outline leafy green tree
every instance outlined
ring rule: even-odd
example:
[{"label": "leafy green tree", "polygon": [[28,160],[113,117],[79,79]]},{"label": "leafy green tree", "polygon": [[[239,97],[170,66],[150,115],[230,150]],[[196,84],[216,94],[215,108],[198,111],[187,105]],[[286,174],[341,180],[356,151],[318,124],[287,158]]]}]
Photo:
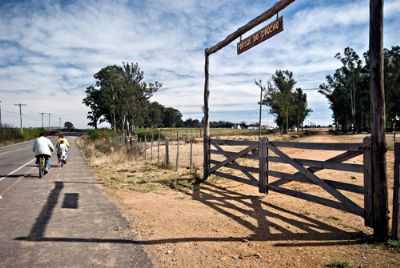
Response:
[{"label": "leafy green tree", "polygon": [[74,127],[73,123],[72,123],[68,121],[64,123],[64,128],[70,130],[74,129]]},{"label": "leafy green tree", "polygon": [[305,93],[301,89],[297,89],[294,93],[294,87],[296,83],[295,79],[293,77],[293,73],[287,70],[277,70],[272,77],[272,82],[269,82],[267,90],[262,103],[270,107],[270,112],[276,116],[275,122],[280,128],[282,133],[287,133],[289,128],[295,126],[300,127],[311,111],[311,110],[307,108],[307,98]]},{"label": "leafy green tree", "polygon": [[168,108],[163,109],[163,117],[162,121],[163,123],[163,127],[181,127],[183,126],[182,115],[178,110],[171,107],[166,107]]},{"label": "leafy green tree", "polygon": [[158,82],[148,83],[144,82],[144,74],[137,63],[123,63],[122,66],[113,65],[105,67],[95,74],[94,77],[96,80],[95,84],[87,88],[86,93],[86,98],[83,99],[83,103],[91,109],[88,114],[89,124],[96,128],[98,123],[104,121],[108,122],[115,131],[119,130],[124,132],[128,132],[132,133],[136,127],[144,126],[149,117],[148,113],[151,109],[149,99],[162,85]]},{"label": "leafy green tree", "polygon": [[295,121],[297,130],[298,130],[303,127],[303,123],[305,119],[312,111],[312,110],[308,108],[307,97],[307,96],[303,91],[301,88],[296,88],[295,92],[293,94],[293,105],[291,111],[293,111],[294,115],[292,118],[295,118]]},{"label": "leafy green tree", "polygon": [[[364,61],[362,61],[355,51],[351,48],[346,48],[343,54],[338,53],[335,57],[342,62],[342,66],[336,70],[334,74],[326,76],[326,82],[320,85],[320,93],[324,95],[330,103],[330,107],[333,113],[333,118],[335,122],[336,128],[344,132],[351,130],[359,132],[370,129],[371,114],[370,110],[369,73],[369,61],[368,52],[364,53]],[[400,107],[398,103],[400,96],[400,47],[396,46],[391,49],[385,49],[384,74],[387,127],[391,128],[391,124],[396,115],[400,115]]]}]

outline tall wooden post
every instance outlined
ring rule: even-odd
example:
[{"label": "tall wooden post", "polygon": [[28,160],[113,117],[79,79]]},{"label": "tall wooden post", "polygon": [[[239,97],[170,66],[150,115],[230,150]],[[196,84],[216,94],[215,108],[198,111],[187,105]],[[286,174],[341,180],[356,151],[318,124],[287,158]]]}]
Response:
[{"label": "tall wooden post", "polygon": [[169,155],[169,142],[168,138],[166,138],[165,143],[165,167],[168,168],[169,168],[170,164]]},{"label": "tall wooden post", "polygon": [[157,164],[159,164],[160,160],[160,142],[161,134],[160,136],[160,131],[159,129],[158,135],[157,150]]},{"label": "tall wooden post", "polygon": [[176,135],[177,141],[177,146],[176,151],[177,149],[176,154],[176,171],[178,171],[179,167],[179,133],[178,131]]},{"label": "tall wooden post", "polygon": [[146,133],[144,136],[144,153],[145,161],[147,161],[147,142]]},{"label": "tall wooden post", "polygon": [[152,128],[151,139],[151,144],[150,149],[151,147],[151,153],[150,151],[151,156],[150,159],[151,157],[151,162],[153,162],[153,147],[154,135],[153,130]]},{"label": "tall wooden post", "polygon": [[190,150],[189,154],[190,154],[189,158],[190,174],[194,173],[192,172],[193,164],[193,138],[190,138]]},{"label": "tall wooden post", "polygon": [[395,146],[394,155],[395,153],[394,175],[393,201],[393,205],[392,226],[392,230],[391,239],[393,240],[397,240],[399,239],[400,231],[400,198],[399,196],[400,192],[400,143],[396,143]]},{"label": "tall wooden post", "polygon": [[266,180],[267,170],[267,143],[265,138],[263,138],[259,140],[259,192],[262,193],[266,193],[267,191],[267,184]]},{"label": "tall wooden post", "polygon": [[209,99],[209,55],[206,49],[205,54],[205,73],[204,94],[204,104],[203,111],[204,109],[203,126],[203,155],[203,180],[207,179],[209,175],[209,164],[210,158],[209,151],[210,147],[209,140],[209,107],[208,103]]},{"label": "tall wooden post", "polygon": [[374,222],[373,211],[373,183],[371,175],[372,164],[371,159],[371,141],[370,137],[365,137],[363,141],[364,148],[363,159],[363,165],[364,169],[363,173],[364,177],[364,221],[366,226],[373,227],[374,225],[373,220]]},{"label": "tall wooden post", "polygon": [[384,70],[383,47],[383,10],[384,0],[370,0],[370,56],[370,90],[372,114],[371,142],[372,154],[371,153],[373,190],[374,239],[377,241],[386,241],[388,238],[388,202],[387,185],[386,162],[386,149],[387,151],[385,136],[385,106],[384,83]]}]

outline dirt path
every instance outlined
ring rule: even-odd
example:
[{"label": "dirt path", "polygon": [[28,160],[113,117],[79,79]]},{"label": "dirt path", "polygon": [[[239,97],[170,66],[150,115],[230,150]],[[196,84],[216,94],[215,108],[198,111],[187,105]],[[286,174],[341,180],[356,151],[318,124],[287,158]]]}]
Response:
[{"label": "dirt path", "polygon": [[[380,245],[365,244],[365,237],[372,232],[365,226],[362,218],[339,210],[274,192],[270,192],[267,196],[258,193],[258,188],[212,177],[209,182],[196,187],[184,181],[176,182],[176,189],[172,189],[170,183],[154,184],[149,188],[143,187],[146,180],[160,180],[178,176],[173,171],[159,170],[148,164],[131,159],[125,162],[118,158],[118,163],[100,170],[99,177],[105,180],[111,187],[108,191],[117,201],[123,212],[138,228],[141,242],[157,267],[325,267],[330,264],[351,265],[343,267],[398,267],[400,260],[399,251]],[[325,170],[317,173],[322,177],[362,186],[362,175],[353,173]],[[296,149],[285,149],[286,152],[295,157],[319,160],[329,159],[338,152],[306,151]],[[362,140],[363,136],[334,136],[322,135],[302,138],[302,140],[312,142],[357,142]],[[329,199],[333,198],[315,185],[291,182],[286,187]],[[294,172],[293,168],[285,164],[271,163],[271,168],[285,172]],[[389,186],[392,184],[393,166],[393,154],[388,153]],[[346,196],[362,206],[363,202],[362,195],[346,192]],[[362,156],[347,162],[360,163]],[[98,166],[103,166],[101,158],[97,158]],[[186,152],[188,148],[182,148],[180,152]],[[195,150],[202,145],[196,143]]]}]

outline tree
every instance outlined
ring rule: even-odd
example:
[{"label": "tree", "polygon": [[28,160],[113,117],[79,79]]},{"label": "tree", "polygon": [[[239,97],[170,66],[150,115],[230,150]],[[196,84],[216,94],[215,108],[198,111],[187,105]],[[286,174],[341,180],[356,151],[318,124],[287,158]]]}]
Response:
[{"label": "tree", "polygon": [[[352,48],[346,48],[343,54],[339,53],[334,57],[342,62],[342,66],[335,71],[333,75],[326,76],[326,82],[320,85],[320,93],[324,95],[328,100],[333,114],[333,118],[337,129],[339,129],[344,132],[351,130],[358,132],[370,129],[371,114],[370,109],[369,76],[369,61],[368,52],[364,53],[364,62]],[[387,127],[391,128],[391,123],[396,115],[400,115],[400,107],[398,103],[400,96],[400,47],[396,46],[391,49],[385,49],[384,57],[385,57],[384,68],[386,111],[386,117]]]},{"label": "tree", "polygon": [[153,105],[149,102],[150,97],[162,86],[159,82],[146,83],[144,80],[144,74],[137,63],[123,63],[122,66],[112,65],[103,68],[93,76],[97,82],[86,89],[86,98],[83,99],[83,103],[88,106],[90,110],[88,114],[89,124],[96,128],[98,123],[104,121],[108,122],[115,131],[119,130],[132,133],[137,126],[154,125],[154,122],[149,122],[150,118],[154,118],[154,114],[149,116],[149,112],[160,107]]},{"label": "tree", "polygon": [[64,123],[64,128],[70,130],[74,129],[74,127],[73,123],[72,123],[68,121]]},{"label": "tree", "polygon": [[163,123],[163,127],[182,127],[183,123],[182,118],[182,114],[176,109],[170,107],[166,107],[168,108],[163,109],[163,117],[162,121]]},{"label": "tree", "polygon": [[298,130],[303,127],[303,123],[305,119],[312,111],[312,110],[308,108],[307,100],[307,96],[303,91],[301,88],[296,88],[295,92],[293,94],[293,109],[295,117],[297,130]]},{"label": "tree", "polygon": [[268,82],[268,87],[262,103],[270,107],[270,113],[276,115],[276,123],[280,128],[282,133],[287,133],[289,128],[295,126],[300,127],[311,111],[311,110],[307,108],[307,98],[305,93],[300,88],[293,92],[296,82],[293,77],[293,73],[287,70],[277,70],[272,77],[272,82]]}]

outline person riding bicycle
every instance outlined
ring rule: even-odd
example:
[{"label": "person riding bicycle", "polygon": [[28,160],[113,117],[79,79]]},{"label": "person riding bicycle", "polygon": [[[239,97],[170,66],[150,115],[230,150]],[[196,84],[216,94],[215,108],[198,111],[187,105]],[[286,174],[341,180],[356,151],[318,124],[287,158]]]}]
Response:
[{"label": "person riding bicycle", "polygon": [[33,145],[33,151],[35,155],[37,164],[39,163],[39,159],[42,155],[45,159],[45,166],[44,173],[47,174],[51,164],[50,160],[52,153],[54,150],[54,146],[52,142],[46,137],[44,131],[40,132],[40,137],[36,139]]},{"label": "person riding bicycle", "polygon": [[61,141],[63,141],[65,145],[66,145],[69,150],[70,146],[70,145],[68,141],[64,136],[63,134],[60,134],[58,135],[57,144],[60,144]]},{"label": "person riding bicycle", "polygon": [[67,146],[64,142],[64,140],[59,140],[59,142],[56,147],[57,147],[57,155],[59,164],[61,164],[61,160],[62,162],[63,160],[65,165],[67,161],[67,154],[68,150],[69,150]]},{"label": "person riding bicycle", "polygon": [[64,156],[64,158],[66,164],[67,154],[70,148],[70,145],[68,141],[64,136],[63,134],[59,134],[58,137],[56,146],[57,150],[57,153],[59,164],[62,162],[60,162],[61,158],[61,154],[64,152],[60,151],[60,146],[62,144],[64,145],[62,147],[67,147],[62,149],[61,150],[64,150],[65,155]]}]

